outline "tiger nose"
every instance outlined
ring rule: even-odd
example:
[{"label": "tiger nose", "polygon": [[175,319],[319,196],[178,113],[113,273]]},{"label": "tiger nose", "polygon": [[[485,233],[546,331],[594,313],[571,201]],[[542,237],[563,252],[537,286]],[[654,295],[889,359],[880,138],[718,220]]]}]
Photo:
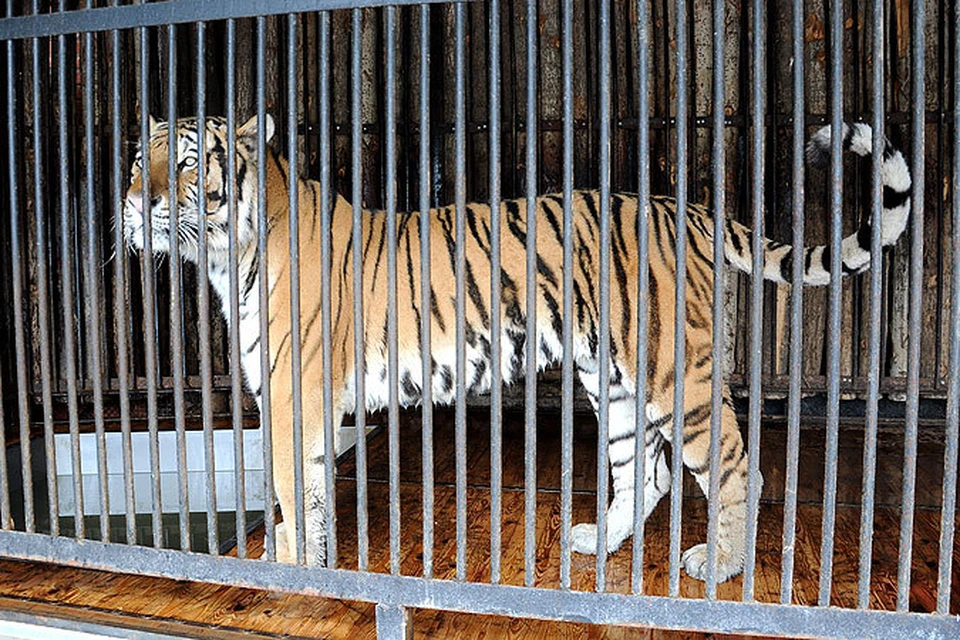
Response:
[{"label": "tiger nose", "polygon": [[[127,196],[127,200],[134,209],[136,211],[142,214],[143,210],[143,203],[144,197],[142,192],[128,192]],[[162,199],[158,196],[151,198],[150,203],[151,207],[158,205]]]}]

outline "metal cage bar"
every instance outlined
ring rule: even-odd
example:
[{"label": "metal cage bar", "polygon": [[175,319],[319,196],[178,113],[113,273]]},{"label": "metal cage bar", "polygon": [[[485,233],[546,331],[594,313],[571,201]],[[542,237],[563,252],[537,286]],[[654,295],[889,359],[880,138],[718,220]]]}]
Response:
[{"label": "metal cage bar", "polygon": [[467,463],[466,458],[467,436],[466,413],[466,281],[466,126],[465,103],[466,81],[465,39],[466,7],[460,2],[454,6],[454,65],[455,69],[454,94],[454,197],[456,246],[454,260],[456,296],[455,313],[456,320],[455,407],[455,438],[456,548],[456,579],[462,582],[467,578]]},{"label": "metal cage bar", "polygon": [[[574,234],[573,193],[574,173],[573,164],[574,129],[572,100],[565,100],[563,112],[563,239],[563,333],[562,337],[563,359],[562,365],[561,470],[561,537],[560,584],[562,589],[571,589],[571,555],[573,484],[573,393],[574,389],[573,334],[573,244],[570,240]],[[564,95],[573,96],[573,0],[563,0],[562,48],[564,76]]]},{"label": "metal cage bar", "polygon": [[[780,603],[788,604],[792,601],[795,558],[798,470],[800,446],[800,423],[803,340],[803,292],[804,252],[794,250],[791,268],[792,277],[791,290],[788,417],[786,457]],[[804,72],[803,7],[794,2],[791,18],[791,38],[793,58],[792,88],[793,104],[792,153],[792,245],[796,247],[804,246],[804,152],[805,134],[803,113],[804,109]]]},{"label": "metal cage bar", "polygon": [[[246,504],[243,440],[243,400],[240,335],[239,226],[236,153],[226,153],[226,183],[229,284],[228,302],[230,311],[228,315],[231,388],[231,411],[234,451],[235,528],[237,555],[242,558],[246,556]],[[236,86],[236,19],[228,19],[226,25],[226,125],[227,149],[237,149]],[[294,274],[300,271],[291,266],[291,283],[295,282]],[[291,194],[296,194],[296,180],[291,184]],[[292,340],[292,349],[296,351],[299,341]],[[291,221],[297,217],[294,209],[291,205]],[[296,43],[295,33],[287,36]],[[296,175],[291,168],[291,177]]]},{"label": "metal cage bar", "polygon": [[922,296],[924,231],[925,149],[925,40],[917,34],[924,34],[926,23],[926,3],[915,0],[910,3],[911,146],[911,193],[910,238],[907,376],[903,472],[897,588],[897,611],[908,611],[911,582],[911,567],[913,552],[919,410]]},{"label": "metal cage bar", "polygon": [[387,278],[388,405],[389,491],[390,572],[396,575],[400,574],[400,536],[401,532],[400,491],[400,461],[398,343],[397,310],[397,189],[396,166],[397,160],[396,111],[397,107],[396,50],[397,25],[395,7],[386,7],[384,24],[386,93],[386,200]]},{"label": "metal cage bar", "polygon": [[597,471],[597,524],[596,591],[603,593],[606,589],[608,480],[609,476],[608,461],[610,382],[612,374],[610,323],[610,295],[611,221],[610,186],[611,172],[610,144],[611,130],[611,30],[610,2],[601,0],[598,19],[599,41],[599,119],[600,123],[599,140],[599,284],[599,399],[597,412],[598,426]]},{"label": "metal cage bar", "polygon": [[[287,33],[287,54],[286,77],[287,85],[288,185],[290,276],[290,335],[294,337],[301,336],[300,289],[299,178],[299,153],[297,132],[298,104],[297,46],[298,40],[298,18],[296,14],[289,14],[286,19]],[[298,564],[306,564],[307,560],[305,488],[306,482],[303,455],[307,450],[303,439],[302,372],[301,343],[300,339],[291,339],[291,352],[292,436],[291,441],[294,471],[294,532],[289,532],[289,519],[286,527],[288,548]],[[358,434],[362,432],[362,410],[358,415]],[[362,438],[358,437],[358,458]],[[290,544],[291,533],[295,537],[291,549]],[[359,313],[355,318],[363,317]]]},{"label": "metal cage bar", "polygon": [[525,324],[527,338],[525,342],[524,451],[524,585],[533,587],[536,577],[536,527],[537,485],[536,466],[537,456],[536,409],[537,387],[536,383],[537,339],[537,214],[537,189],[538,139],[537,135],[538,9],[536,0],[527,0],[526,6],[525,43],[525,146],[526,252],[525,275],[526,279]]},{"label": "metal cage bar", "polygon": [[[99,536],[102,541],[110,541],[109,516],[110,510],[104,413],[102,348],[103,344],[100,294],[103,289],[103,280],[99,262],[101,258],[99,249],[96,199],[94,194],[96,177],[95,160],[93,35],[87,34],[83,38],[84,81],[83,104],[84,119],[85,199],[86,242],[87,252],[84,272],[86,285],[87,334],[91,342],[89,353],[92,379],[99,501]],[[0,426],[6,423],[0,418]]]},{"label": "metal cage bar", "polygon": [[[158,363],[156,325],[156,275],[153,245],[153,221],[151,215],[143,215],[143,251],[141,255],[141,273],[144,302],[143,325],[147,410],[150,456],[152,511],[151,527],[153,546],[160,547],[165,545],[162,529],[162,502],[158,432],[158,414],[157,391]],[[139,88],[140,102],[139,106],[141,151],[141,212],[152,211],[154,193],[151,193],[149,146],[152,134],[149,95],[150,59],[149,30],[143,26],[139,30]]]},{"label": "metal cage bar", "polygon": [[[429,73],[430,39],[430,6],[421,5],[419,15],[420,36],[419,65],[419,198],[420,216],[419,220],[421,277],[420,294],[421,341],[423,345],[432,345],[431,334],[432,317],[429,311],[432,297],[430,247],[430,126],[429,109],[430,85]],[[433,437],[432,382],[433,374],[430,349],[421,349],[422,435],[422,449],[423,553],[423,577],[433,578],[434,534],[434,446]]]},{"label": "metal cage bar", "polygon": [[[958,452],[960,448],[960,190],[954,188],[952,192],[953,217],[951,238],[952,272],[950,318],[951,327],[948,366],[950,371],[945,436],[944,469],[942,491],[943,501],[941,513],[939,548],[939,567],[937,585],[937,614],[948,614],[951,595],[955,525]],[[953,172],[954,185],[960,184],[960,110],[955,104],[953,119],[953,141],[954,145]],[[960,70],[955,65],[953,82],[955,102],[960,96]],[[954,34],[960,34],[960,3],[954,3]],[[954,36],[955,60],[960,58],[960,37]]]},{"label": "metal cage bar", "polygon": [[871,27],[872,31],[871,48],[873,63],[871,78],[873,149],[873,161],[871,167],[871,214],[872,225],[870,245],[871,249],[870,270],[868,350],[868,388],[864,442],[859,569],[857,606],[862,609],[869,608],[874,522],[875,482],[876,478],[878,414],[881,343],[882,246],[881,219],[882,215],[881,160],[884,147],[883,88],[884,60],[883,3],[877,0],[872,5]]},{"label": "metal cage bar", "polygon": [[[713,333],[711,387],[711,405],[709,462],[707,552],[706,598],[716,599],[720,487],[720,467],[723,394],[723,374],[725,331],[725,315],[722,303],[724,293],[725,269],[719,268],[713,275]],[[713,265],[724,265],[725,198],[725,159],[723,139],[724,129],[725,92],[724,87],[724,4],[722,0],[712,0],[713,49],[712,98],[711,188],[713,204]]]},{"label": "metal cage bar", "polygon": [[[208,227],[207,216],[200,216],[198,222],[198,236],[203,240],[198,243],[198,322],[201,393],[205,471],[206,530],[209,554],[219,554],[219,538],[217,504],[216,464],[214,445],[212,396],[213,383],[211,343],[209,276],[207,231]],[[206,106],[206,71],[203,62],[206,57],[206,39],[207,23],[199,22],[196,31],[196,57],[202,63],[198,66],[196,82],[197,100],[197,148],[198,158],[206,157],[206,129],[207,125]],[[197,182],[206,193],[206,162],[197,162]]]},{"label": "metal cage bar", "polygon": [[[675,246],[676,274],[674,350],[674,362],[683,362],[685,358],[687,251],[687,189],[688,151],[687,147],[688,109],[688,78],[687,9],[685,0],[675,0],[676,44],[676,177],[676,237]],[[671,461],[670,521],[669,576],[669,595],[675,597],[679,595],[680,581],[680,547],[682,492],[682,475],[679,471],[683,468],[682,449],[684,426],[684,376],[681,368],[676,368],[674,377]]]},{"label": "metal cage bar", "polygon": [[[643,594],[645,523],[648,507],[645,500],[647,474],[645,448],[655,444],[647,441],[648,422],[646,409],[647,399],[648,339],[649,269],[639,268],[637,282],[637,343],[635,428],[634,475],[635,488],[643,478],[643,489],[635,492],[633,535],[633,548],[631,589],[634,594]],[[637,261],[639,265],[649,264],[649,208],[648,203],[650,194],[649,137],[649,80],[650,16],[647,0],[638,0],[636,12],[637,46],[637,112],[638,116],[637,137],[637,189],[638,211],[637,234],[638,238]],[[569,158],[565,157],[565,162],[573,162],[571,149]]]},{"label": "metal cage bar", "polygon": [[[137,544],[131,424],[129,388],[130,363],[128,349],[129,341],[126,306],[124,302],[129,280],[129,267],[125,252],[124,232],[121,224],[114,225],[113,247],[115,255],[113,274],[114,280],[114,309],[117,386],[119,405],[124,493],[124,507],[126,544]],[[120,219],[123,203],[123,186],[125,182],[121,179],[122,149],[120,49],[122,41],[119,31],[114,30],[110,34],[113,61],[110,77],[110,87],[112,96],[110,114],[111,128],[110,141],[112,212],[115,220]],[[200,293],[201,301],[208,293],[203,289]]]},{"label": "metal cage bar", "polygon": [[[331,322],[331,232],[332,198],[329,162],[321,162],[320,189],[321,269],[321,346],[323,371],[332,371]],[[335,488],[336,455],[335,446],[336,439],[333,401],[332,380],[330,376],[324,376],[323,389],[325,457],[325,504],[327,509],[326,526],[327,567],[337,567],[336,493]],[[330,75],[329,71],[330,43],[330,13],[322,13],[320,17],[320,118],[321,136],[319,152],[321,159],[330,159]]]},{"label": "metal cage bar", "polygon": [[271,404],[272,400],[270,387],[271,371],[269,328],[269,302],[270,294],[268,267],[269,262],[268,233],[269,227],[266,182],[266,159],[267,155],[265,81],[266,19],[261,15],[256,21],[256,36],[257,124],[257,176],[258,282],[258,295],[260,354],[260,420],[264,474],[264,556],[268,561],[276,559],[277,548],[274,501],[273,466],[273,448]]},{"label": "metal cage bar", "polygon": [[753,29],[750,56],[752,70],[751,79],[750,111],[751,121],[750,138],[752,169],[751,193],[752,225],[750,296],[749,358],[748,464],[747,510],[744,573],[742,599],[749,602],[755,601],[754,591],[756,562],[757,523],[761,490],[760,467],[761,393],[762,347],[764,246],[762,241],[765,235],[764,208],[764,114],[765,104],[762,84],[766,77],[765,59],[766,49],[763,36],[764,3],[759,0],[751,2]]},{"label": "metal cage bar", "polygon": [[361,87],[361,61],[362,49],[361,34],[363,14],[361,8],[353,8],[351,15],[351,112],[352,188],[351,199],[353,210],[352,248],[353,252],[353,275],[354,351],[356,426],[356,477],[357,489],[358,569],[367,570],[369,561],[369,538],[367,485],[368,481],[365,413],[366,401],[364,372],[366,368],[365,360],[363,266],[362,156]]},{"label": "metal cage bar", "polygon": [[[490,505],[491,518],[490,541],[490,582],[498,585],[501,581],[502,537],[501,523],[503,510],[502,505],[503,483],[502,366],[501,336],[502,332],[501,311],[501,215],[500,108],[501,91],[500,84],[500,3],[488,3],[489,38],[489,129],[490,255],[490,360],[491,385],[490,398],[491,468]],[[561,564],[569,556],[569,550],[561,550]]]},{"label": "metal cage bar", "polygon": [[[865,86],[872,104],[869,309],[853,331],[867,329],[865,347],[855,347],[853,374],[866,398],[856,606],[835,606],[850,599],[833,585],[834,559],[850,545],[840,540],[843,4],[827,7],[828,116],[806,114],[802,6],[795,4],[791,21],[792,115],[775,113],[770,93],[778,54],[767,30],[771,24],[761,1],[739,8],[711,0],[710,33],[692,21],[695,5],[682,0],[625,7],[603,0],[594,7],[563,0],[557,25],[544,19],[544,7],[532,0],[517,5],[457,5],[431,12],[428,5],[371,12],[368,2],[287,0],[260,11],[251,3],[175,1],[159,5],[111,6],[13,17],[9,0],[0,39],[6,39],[13,354],[1,364],[0,422],[16,413],[23,484],[23,521],[11,500],[6,457],[0,461],[0,556],[375,602],[379,634],[407,638],[416,607],[601,623],[785,634],[843,633],[958,635],[958,619],[951,617],[960,377],[960,222],[947,243],[926,249],[937,251],[939,278],[952,266],[948,372],[945,384],[939,370],[930,388],[947,395],[936,614],[909,613],[917,483],[924,473],[917,456],[925,418],[920,414],[926,369],[920,363],[924,295],[924,171],[929,158],[924,129],[929,118],[924,102],[925,45],[921,37],[911,39],[912,111],[910,112],[912,186],[907,375],[894,383],[907,392],[896,612],[871,610],[876,513],[886,507],[878,486],[884,376],[882,219],[884,130],[907,123],[884,110],[885,31],[883,2],[871,2],[869,82],[854,89],[854,109]],[[151,193],[148,141],[158,130],[149,113],[163,108],[171,136],[179,115],[196,98],[198,146],[202,158],[208,150],[204,133],[210,108],[226,108],[227,149],[238,145],[238,119],[256,106],[260,417],[263,432],[264,557],[271,562],[252,564],[253,538],[247,542],[244,382],[248,363],[241,361],[241,192],[233,152],[225,153],[229,235],[228,337],[221,341],[211,323],[207,216],[200,215],[196,309],[199,337],[189,336],[191,271],[179,269],[184,254],[176,234],[169,240],[170,271],[156,258],[151,214],[161,196],[170,206],[170,226],[178,229],[178,147],[170,144],[162,193]],[[758,602],[757,517],[770,518],[766,505],[760,506],[760,433],[766,408],[761,392],[783,389],[783,378],[761,359],[780,345],[765,346],[772,304],[764,306],[765,211],[776,212],[765,164],[791,161],[792,269],[780,604]],[[644,545],[651,505],[642,487],[657,469],[648,469],[649,196],[659,172],[676,179],[675,325],[655,329],[673,334],[673,410],[667,596],[647,596],[643,566],[656,554]],[[682,555],[689,199],[709,187],[713,220],[712,366],[705,598],[681,598],[689,578],[682,578]],[[611,333],[612,244],[618,214],[611,192],[637,181],[637,379],[632,467],[634,479],[630,594],[614,593],[607,541],[611,435],[620,394],[611,399],[620,364]],[[727,200],[730,175],[736,173],[743,191],[736,204],[749,204],[752,254],[734,355],[747,369],[748,450],[747,541],[741,602],[729,602],[717,582],[726,343],[725,238],[737,214]],[[321,383],[303,378],[300,339],[291,339],[292,424],[273,424],[270,397],[270,289],[268,245],[273,205],[267,202],[269,163],[288,161],[290,335],[302,337],[300,296],[315,275],[301,270],[300,191],[319,181]],[[598,186],[599,395],[596,451],[596,558],[582,564],[572,555],[572,514],[583,505],[574,481],[576,189],[582,182]],[[473,564],[486,553],[473,549],[475,496],[482,496],[484,470],[474,473],[467,445],[469,371],[477,372],[468,323],[475,265],[472,224],[482,207],[466,203],[478,191],[490,203],[490,585]],[[399,404],[408,402],[398,296],[398,210],[417,200],[422,408],[420,477],[422,504],[422,578],[402,575],[410,542],[402,537],[417,517],[407,517],[410,493]],[[539,200],[541,189],[563,189],[563,346],[560,411],[560,477],[557,489],[538,474],[538,398],[545,386],[535,377],[543,359],[536,315],[541,278],[538,249],[552,239],[547,227],[538,241],[538,215],[560,236],[552,207]],[[804,139],[807,125],[829,122],[829,283],[825,376],[804,376]],[[525,215],[523,515],[511,508],[520,486],[508,488],[505,507],[501,213]],[[337,406],[334,403],[332,302],[341,277],[353,289],[343,321],[353,326],[353,391],[356,412],[356,542],[358,571],[337,569]],[[817,606],[795,605],[796,566],[804,566],[798,546],[802,393],[826,391],[826,442]],[[448,266],[454,271],[440,302],[448,305],[451,285],[456,287],[456,368],[453,443],[443,443],[441,456],[454,449],[446,471],[434,481],[434,380],[444,378],[431,358],[432,280]],[[370,336],[368,318],[380,292],[365,277],[364,246],[383,220],[386,248],[387,448],[367,447],[368,364],[379,347]],[[140,132],[144,250],[134,283],[126,262],[123,225],[106,234],[96,211],[123,219],[125,138]],[[237,559],[219,546],[214,430],[229,415],[234,460]],[[199,390],[204,456],[208,554],[191,553],[191,490],[187,459],[192,414],[188,393]],[[117,393],[122,453],[126,545],[112,544],[105,410],[110,394]],[[73,500],[76,538],[98,538],[84,527],[82,442],[92,422],[99,490],[99,537],[106,542],[73,540],[60,535],[62,497]],[[140,541],[157,549],[136,546],[142,497],[134,491],[134,431],[143,419],[149,440],[150,536]],[[288,447],[293,455],[293,513],[285,513],[287,539],[276,533],[272,463],[276,449]],[[303,395],[323,392],[323,472],[305,441]],[[239,20],[249,15],[256,27],[255,90],[243,96]],[[431,220],[455,214],[451,261],[431,273]],[[559,590],[542,589],[544,526],[559,528]],[[179,503],[170,508],[169,484],[161,485],[161,431],[172,427]],[[739,48],[741,72],[753,69],[736,97],[739,113],[725,114],[735,95],[724,85],[728,53]],[[268,104],[277,110],[286,129],[283,153],[273,156],[267,137]],[[207,97],[207,57],[222,47],[225,87],[212,84]],[[504,553],[511,529],[523,517],[522,587],[503,584],[520,580],[520,554]],[[72,481],[56,478],[59,438],[70,439]],[[331,235],[349,225],[352,249],[337,265]],[[113,244],[113,310],[98,249]],[[659,95],[658,60],[675,69],[675,94]],[[375,122],[365,122],[368,86],[384,93]],[[336,188],[351,185],[350,221],[335,210]],[[326,566],[315,567],[317,543],[311,536],[324,517]],[[709,91],[699,84],[706,58],[694,48],[708,38],[711,42]],[[45,466],[50,524],[32,475]],[[435,526],[456,528],[441,543],[456,565],[435,553]],[[545,94],[563,94],[559,119],[546,119]],[[924,33],[924,3],[911,4],[911,33]],[[195,34],[196,72],[177,48]],[[960,114],[952,129],[938,122],[937,145],[949,131],[960,148]],[[580,96],[579,47],[586,51],[586,95]],[[177,511],[180,549],[171,547],[170,512]],[[327,9],[349,4],[348,20],[335,23]],[[743,140],[736,155],[724,143],[735,127]],[[229,413],[214,414],[214,403],[229,389]],[[585,574],[595,571],[595,591],[576,591]],[[563,66],[557,79],[543,71],[551,55]],[[735,13],[742,31],[736,44],[726,37]],[[192,30],[174,25],[203,20],[227,19],[222,29],[202,21]],[[585,172],[577,169],[579,149],[594,151]],[[675,33],[676,52],[651,48]],[[109,124],[109,141],[97,149],[97,127]],[[936,204],[940,211],[960,208],[960,195]],[[485,152],[487,179],[470,179]],[[666,37],[656,31],[655,18],[674,21]],[[135,108],[121,106],[125,88],[140,101]],[[267,15],[286,14],[270,36]],[[792,142],[780,149],[776,137],[790,127]],[[454,36],[431,52],[431,35]],[[430,204],[451,196],[454,204],[437,212]],[[637,160],[625,178],[619,156]],[[636,50],[636,69],[617,69]],[[368,210],[369,201],[385,206],[381,219]],[[650,155],[667,143],[662,167]],[[96,53],[110,51],[110,62],[99,68]],[[443,114],[431,89],[444,88]],[[193,376],[190,350],[199,358],[199,376]],[[389,538],[375,518],[388,514]],[[709,149],[710,177],[699,176]],[[188,13],[171,19],[165,12],[177,6]],[[98,174],[111,175],[109,186],[97,186]],[[278,60],[270,60],[269,42],[278,44]],[[437,507],[434,491],[453,498]],[[555,156],[562,157],[563,169],[553,175]],[[272,561],[293,554],[296,565]],[[322,9],[313,21],[299,12]],[[113,92],[101,106],[97,90]],[[503,195],[521,197],[501,208]],[[16,398],[17,412],[7,409],[7,398]],[[100,325],[113,320],[113,338]],[[197,177],[206,189],[203,161]]]},{"label": "metal cage bar", "polygon": [[[186,432],[184,396],[183,317],[181,254],[179,233],[171,233],[170,238],[170,300],[171,374],[173,382],[174,426],[176,434],[176,452],[178,483],[180,547],[185,551],[191,550],[189,519],[189,491],[187,471]],[[178,181],[178,145],[167,144],[168,207],[171,229],[180,229]],[[177,73],[168,71],[167,93],[166,97],[168,132],[177,131]],[[175,70],[177,66],[176,25],[170,25],[167,29],[167,60],[168,70]]]}]

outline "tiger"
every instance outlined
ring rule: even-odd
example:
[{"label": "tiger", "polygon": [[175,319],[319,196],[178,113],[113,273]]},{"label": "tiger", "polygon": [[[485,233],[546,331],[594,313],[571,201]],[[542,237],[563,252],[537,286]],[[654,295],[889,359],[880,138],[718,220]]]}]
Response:
[{"label": "tiger", "polygon": [[[648,217],[648,265],[638,263],[638,221],[642,212],[636,194],[610,194],[609,362],[601,362],[599,297],[601,200],[597,190],[573,191],[573,317],[562,316],[563,195],[549,194],[535,198],[533,213],[542,223],[536,237],[536,336],[526,336],[526,278],[517,265],[526,265],[528,204],[525,198],[501,202],[501,373],[504,384],[514,383],[525,372],[525,340],[535,339],[538,371],[562,360],[564,323],[572,322],[575,371],[595,410],[599,410],[601,376],[607,376],[609,393],[607,450],[613,490],[606,512],[606,552],[615,552],[632,533],[636,495],[635,438],[644,437],[643,518],[647,518],[671,485],[665,446],[682,446],[682,462],[708,496],[713,328],[711,319],[713,279],[720,265],[713,264],[713,217],[707,205],[687,204],[685,361],[674,362],[677,206],[674,198],[654,195],[643,206]],[[388,383],[386,225],[396,224],[399,404],[412,407],[423,400],[421,350],[427,345],[431,356],[430,386],[434,403],[451,404],[456,392],[455,256],[457,241],[465,243],[465,385],[472,394],[491,389],[491,208],[478,202],[465,206],[466,235],[456,238],[456,206],[396,214],[392,221],[384,211],[362,210],[362,278],[365,399],[359,408],[355,397],[353,207],[342,195],[331,195],[329,256],[321,256],[321,191],[317,181],[296,177],[301,272],[299,285],[306,563],[322,566],[326,559],[325,464],[323,381],[331,381],[335,434],[346,413],[382,409],[389,399]],[[158,255],[169,254],[171,235],[177,232],[182,259],[197,262],[200,242],[207,242],[209,281],[221,300],[223,316],[230,318],[227,154],[235,155],[240,347],[246,387],[261,404],[259,271],[257,164],[258,119],[254,116],[235,129],[235,149],[228,146],[228,122],[220,117],[178,119],[174,125],[150,119],[148,141],[139,143],[122,209],[124,235],[132,250],[143,251],[145,215],[152,221],[152,248]],[[276,528],[277,559],[288,563],[296,560],[294,467],[291,310],[288,160],[268,146],[265,153],[270,385],[274,486],[283,521]],[[722,382],[720,456],[715,577],[720,583],[742,572],[746,549],[748,456],[736,420],[727,381]],[[885,139],[880,169],[883,192],[881,235],[884,248],[893,245],[905,229],[910,208],[911,177],[903,154]],[[872,224],[866,215],[856,232],[844,238],[839,262],[825,245],[803,247],[804,285],[826,285],[838,264],[844,276],[869,269]],[[723,254],[726,262],[748,275],[752,271],[751,230],[730,217],[724,219]],[[780,283],[791,284],[794,247],[763,238],[763,278]],[[322,370],[319,268],[322,259],[330,260],[331,369]],[[859,156],[872,156],[872,130],[867,124],[842,125],[842,148]],[[419,224],[422,215],[429,215],[431,291],[426,300],[421,285]],[[571,529],[571,549],[583,555],[598,552],[597,526],[580,522]],[[680,559],[685,573],[701,581],[707,578],[707,544],[687,548]],[[171,229],[167,163],[170,140],[176,145],[178,229]],[[673,443],[674,374],[683,366],[683,442]],[[807,145],[807,161],[821,164],[829,155],[832,131],[828,125],[815,133]],[[645,307],[648,320],[648,371],[637,372],[637,317]],[[646,374],[645,432],[636,433],[637,376]],[[649,269],[646,300],[638,300],[637,279],[641,268]],[[430,315],[430,345],[421,344],[421,313]],[[266,115],[263,136],[269,142],[276,132],[273,117]],[[198,163],[205,163],[205,187],[196,184]],[[144,191],[142,163],[149,162],[149,189]],[[206,216],[206,238],[198,238],[199,216]],[[198,136],[203,132],[205,158],[197,158]]]}]

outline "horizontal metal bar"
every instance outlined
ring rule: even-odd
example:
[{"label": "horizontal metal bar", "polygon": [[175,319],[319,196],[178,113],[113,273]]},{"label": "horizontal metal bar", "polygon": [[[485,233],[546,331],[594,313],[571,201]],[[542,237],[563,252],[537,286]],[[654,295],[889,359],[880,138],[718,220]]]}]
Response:
[{"label": "horizontal metal bar", "polygon": [[691,630],[695,623],[700,631],[795,636],[922,637],[930,639],[960,637],[960,617],[934,614],[738,602],[572,591],[448,581],[263,562],[145,547],[136,547],[10,531],[0,533],[0,556],[93,569],[194,581],[411,607],[600,624],[632,625]]},{"label": "horizontal metal bar", "polygon": [[[150,640],[171,639],[183,637],[139,630],[106,624],[95,623],[66,617],[62,617],[18,611],[0,609],[0,625],[6,633],[26,632],[21,637],[59,637],[53,630],[83,634],[88,634],[92,637],[103,638],[122,638],[126,640]],[[118,619],[118,624],[127,621]]]},{"label": "horizontal metal bar", "polygon": [[389,5],[408,5],[441,2],[442,0],[275,0],[266,3],[259,0],[169,0],[155,3],[85,9],[47,14],[14,17],[0,20],[0,40],[18,39],[141,27],[147,27],[260,16],[290,14],[326,10]]}]

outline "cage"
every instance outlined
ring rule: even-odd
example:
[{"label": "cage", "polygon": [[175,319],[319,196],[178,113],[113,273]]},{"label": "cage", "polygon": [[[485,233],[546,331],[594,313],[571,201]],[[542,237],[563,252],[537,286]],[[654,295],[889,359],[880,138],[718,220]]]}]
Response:
[{"label": "cage", "polygon": [[[1,360],[0,554],[7,559],[6,596],[53,602],[71,569],[53,569],[26,581],[22,560],[68,565],[146,579],[134,589],[166,596],[172,621],[207,624],[211,613],[187,608],[161,578],[220,585],[311,596],[303,634],[505,633],[520,622],[453,615],[457,612],[565,622],[520,630],[560,635],[587,623],[733,633],[842,636],[958,633],[954,530],[960,409],[960,232],[957,227],[959,7],[947,0],[902,2],[499,1],[421,4],[335,1],[8,2],[0,27],[8,124],[0,194],[9,215],[0,227],[3,353]],[[499,311],[490,311],[490,392],[470,392],[467,310],[505,300],[503,282],[546,278],[534,243],[517,263],[501,263],[498,247],[515,233],[557,238],[565,305],[573,305],[573,200],[580,190],[597,190],[599,361],[610,359],[610,308],[624,234],[611,192],[646,202],[652,194],[676,198],[676,253],[698,250],[683,239],[688,205],[707,208],[718,239],[737,221],[776,242],[828,246],[837,257],[850,233],[871,251],[868,270],[813,289],[799,286],[812,254],[795,251],[788,283],[763,282],[756,259],[750,276],[719,267],[712,282],[712,376],[727,379],[749,459],[744,573],[725,582],[710,568],[703,583],[682,570],[681,550],[706,539],[714,563],[719,516],[669,443],[670,492],[645,520],[640,506],[621,549],[595,556],[571,552],[573,525],[604,520],[610,498],[610,387],[591,397],[578,382],[571,349],[538,374],[538,342],[498,333]],[[248,122],[256,123],[246,162],[222,155],[226,245],[188,255],[189,234],[155,252],[134,250],[122,220],[138,146],[159,121],[222,116],[228,150]],[[384,341],[384,378],[353,377],[354,408],[383,387],[382,409],[339,418],[326,410],[320,427],[301,411],[307,395],[334,397],[328,377],[310,378],[303,363],[369,360],[369,343],[331,344],[329,323],[364,318],[364,296],[331,310],[331,283],[358,263],[331,264],[330,254],[381,263],[389,300],[365,299],[387,314],[363,339]],[[272,369],[269,313],[250,330],[243,304],[269,304],[268,258],[244,267],[245,247],[276,257],[269,206],[294,189],[300,175],[316,200],[290,197],[290,234],[319,234],[322,260],[303,257],[297,241],[279,249],[316,316],[297,310],[301,297],[291,289],[291,336],[315,326],[311,341],[290,341],[290,357],[301,361],[280,396],[249,373]],[[423,402],[405,396],[395,317],[417,316],[418,339],[437,330],[421,297],[397,299],[397,284],[415,293],[441,271],[437,261],[449,261],[450,318],[459,354],[445,394],[416,383]],[[907,157],[911,181],[908,227],[899,242],[881,251],[880,212],[891,204],[883,183],[884,135]],[[820,127],[858,121],[872,125],[875,160],[848,160],[837,137],[824,170],[805,166],[804,145]],[[473,209],[510,199],[531,210],[541,194],[557,194],[556,204],[511,229],[508,216],[478,233]],[[294,469],[277,470],[275,412],[289,403]],[[325,561],[310,564],[310,498],[325,504]],[[292,631],[267,622],[271,605],[258,601],[229,623],[249,631]],[[398,220],[399,232],[372,249],[362,224],[374,216]],[[296,513],[277,512],[274,479],[285,470],[294,478]],[[324,458],[325,492],[310,496],[309,456]],[[722,463],[719,418],[711,421],[711,477]],[[166,164],[140,163],[165,177],[187,169],[175,149]],[[432,208],[450,224],[447,237],[412,214]],[[404,242],[433,247],[417,261],[396,264]],[[302,441],[305,425],[326,434],[322,452]],[[292,564],[276,562],[283,536],[294,536]],[[524,379],[500,385],[511,352]],[[267,181],[267,165],[278,156],[286,185]],[[407,369],[433,377],[428,349]],[[672,434],[683,435],[683,395],[678,393]],[[335,216],[337,193],[353,206],[350,222]],[[236,214],[244,201],[262,204],[248,221]],[[642,441],[629,463],[644,477]],[[633,295],[649,304],[649,283],[642,279]],[[654,330],[633,318],[640,345]],[[697,274],[679,271],[676,282],[695,287]],[[354,253],[332,243],[336,224]],[[690,330],[672,315],[663,332]],[[718,416],[723,399],[716,387],[710,413]],[[640,408],[637,433],[654,420]],[[199,238],[216,218],[199,216]],[[538,315],[523,313],[529,337]],[[358,615],[346,602],[367,603]]]}]

